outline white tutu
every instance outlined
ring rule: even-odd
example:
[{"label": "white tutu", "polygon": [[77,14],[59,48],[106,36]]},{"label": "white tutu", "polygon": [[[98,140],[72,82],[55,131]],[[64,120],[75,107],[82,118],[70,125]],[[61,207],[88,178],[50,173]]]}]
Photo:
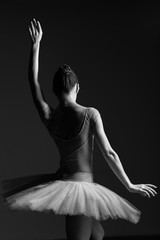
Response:
[{"label": "white tutu", "polygon": [[80,215],[82,214],[87,216],[92,217],[98,220],[104,220],[110,217],[113,219],[122,218],[130,221],[133,223],[137,223],[139,220],[141,212],[130,203],[112,191],[101,185],[94,182],[78,181],[69,181],[55,180],[57,181],[52,181],[45,184],[41,184],[22,191],[15,194],[7,198],[7,201],[12,209],[29,209],[37,211],[47,211],[52,210],[55,214],[66,215]]}]

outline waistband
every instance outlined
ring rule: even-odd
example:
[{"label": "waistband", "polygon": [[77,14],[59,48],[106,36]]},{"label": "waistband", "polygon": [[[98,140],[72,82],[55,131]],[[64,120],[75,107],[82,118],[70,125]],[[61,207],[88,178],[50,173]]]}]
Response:
[{"label": "waistband", "polygon": [[60,168],[57,172],[57,180],[60,179],[58,180],[68,181],[66,180],[71,181],[78,181],[93,182],[93,172],[81,171],[77,170],[79,171],[71,172],[63,172]]}]

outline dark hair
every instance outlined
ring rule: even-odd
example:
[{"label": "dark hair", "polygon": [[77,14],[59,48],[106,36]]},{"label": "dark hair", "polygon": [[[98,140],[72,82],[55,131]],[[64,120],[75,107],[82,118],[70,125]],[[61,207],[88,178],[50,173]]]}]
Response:
[{"label": "dark hair", "polygon": [[58,69],[55,74],[53,78],[53,82],[52,89],[55,95],[61,95],[63,93],[69,93],[71,89],[75,86],[76,82],[78,84],[79,82],[77,77],[73,70],[66,64],[62,64]]}]

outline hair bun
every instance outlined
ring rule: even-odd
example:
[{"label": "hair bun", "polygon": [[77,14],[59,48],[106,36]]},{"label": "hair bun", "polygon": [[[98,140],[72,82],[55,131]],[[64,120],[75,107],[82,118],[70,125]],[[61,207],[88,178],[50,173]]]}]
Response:
[{"label": "hair bun", "polygon": [[69,73],[73,71],[72,70],[69,65],[65,64],[64,65],[63,63],[62,68],[65,73]]}]

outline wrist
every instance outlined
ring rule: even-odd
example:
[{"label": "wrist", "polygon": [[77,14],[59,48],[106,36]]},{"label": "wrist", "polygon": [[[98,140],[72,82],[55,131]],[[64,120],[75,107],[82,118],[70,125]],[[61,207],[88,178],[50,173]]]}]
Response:
[{"label": "wrist", "polygon": [[32,45],[33,48],[39,48],[40,44],[40,41],[36,42],[33,42]]},{"label": "wrist", "polygon": [[133,187],[133,184],[130,182],[126,187],[128,191],[131,191]]}]

